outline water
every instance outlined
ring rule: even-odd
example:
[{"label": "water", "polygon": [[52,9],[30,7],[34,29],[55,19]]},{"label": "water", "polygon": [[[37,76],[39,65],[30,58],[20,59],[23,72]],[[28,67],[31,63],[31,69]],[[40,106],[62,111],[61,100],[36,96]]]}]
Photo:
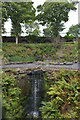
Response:
[{"label": "water", "polygon": [[27,101],[25,108],[24,106],[25,116],[28,118],[40,118],[40,113],[39,109],[41,101],[43,97],[43,93],[42,95],[43,91],[42,93],[44,85],[43,82],[42,75],[42,71],[38,70],[39,71],[35,70],[33,72],[32,70],[29,74],[29,78],[28,79],[30,80],[31,84],[31,94]]}]

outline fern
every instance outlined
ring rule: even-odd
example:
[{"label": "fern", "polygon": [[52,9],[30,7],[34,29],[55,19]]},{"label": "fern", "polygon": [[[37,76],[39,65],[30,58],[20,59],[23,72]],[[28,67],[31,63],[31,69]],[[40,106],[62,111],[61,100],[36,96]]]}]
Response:
[{"label": "fern", "polygon": [[19,87],[15,87],[15,80],[13,76],[11,76],[13,75],[9,76],[4,73],[2,75],[2,99],[3,103],[2,101],[3,114],[3,118],[7,119],[16,120],[19,118],[23,117],[22,116],[23,111],[22,110],[22,106],[20,102],[20,97],[21,91]]},{"label": "fern", "polygon": [[63,69],[60,72],[60,73],[54,75],[54,74],[53,72],[53,76],[55,80],[55,85],[54,83],[52,84],[51,85],[48,91],[47,92],[47,96],[49,97],[49,101],[43,102],[43,106],[40,109],[42,113],[42,117],[45,118],[51,118],[55,119],[60,118],[64,118],[68,119],[69,118],[73,118],[78,119],[80,116],[79,117],[80,103],[80,95],[79,90],[80,92],[79,80],[80,72],[79,70],[76,75],[76,72],[72,71],[67,71]]}]

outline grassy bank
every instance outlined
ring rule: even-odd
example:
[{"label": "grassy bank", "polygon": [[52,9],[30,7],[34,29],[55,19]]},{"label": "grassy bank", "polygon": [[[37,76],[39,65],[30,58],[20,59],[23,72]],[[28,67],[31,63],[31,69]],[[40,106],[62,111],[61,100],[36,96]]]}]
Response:
[{"label": "grassy bank", "polygon": [[4,58],[5,56],[9,62],[24,61],[32,61],[30,62],[39,61],[45,61],[49,60],[47,61],[62,62],[72,62],[76,60],[77,60],[77,52],[78,54],[77,46],[77,42],[69,42],[71,43],[67,42],[69,43],[64,43],[59,46],[54,45],[56,44],[51,43],[47,43],[31,44],[25,44],[21,43],[18,45],[17,45],[14,43],[3,43],[2,47],[3,51]]}]

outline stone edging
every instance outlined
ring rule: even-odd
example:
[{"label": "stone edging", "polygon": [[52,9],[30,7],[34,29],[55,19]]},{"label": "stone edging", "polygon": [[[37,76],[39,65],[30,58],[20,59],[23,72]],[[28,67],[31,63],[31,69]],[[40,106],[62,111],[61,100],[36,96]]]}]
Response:
[{"label": "stone edging", "polygon": [[48,62],[50,63],[38,61],[36,62],[9,62],[6,64],[4,65],[10,65],[14,64],[12,65],[19,64],[30,64],[34,63],[38,65],[47,65],[45,64],[54,65],[73,65],[75,63],[79,63],[77,61],[73,62],[65,62],[61,63],[53,62],[55,63],[51,62]]}]

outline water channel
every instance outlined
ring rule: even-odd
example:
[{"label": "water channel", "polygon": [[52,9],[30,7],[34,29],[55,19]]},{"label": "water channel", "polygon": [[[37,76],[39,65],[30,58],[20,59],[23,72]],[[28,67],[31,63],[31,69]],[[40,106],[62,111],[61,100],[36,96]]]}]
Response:
[{"label": "water channel", "polygon": [[42,99],[43,101],[44,94],[43,96],[44,86],[43,75],[41,70],[34,70],[30,71],[30,72],[28,76],[29,81],[30,79],[31,87],[31,93],[27,100],[26,102],[25,100],[24,111],[24,115],[26,119],[27,117],[27,120],[33,119],[36,118],[40,118],[40,113],[39,109]]}]

